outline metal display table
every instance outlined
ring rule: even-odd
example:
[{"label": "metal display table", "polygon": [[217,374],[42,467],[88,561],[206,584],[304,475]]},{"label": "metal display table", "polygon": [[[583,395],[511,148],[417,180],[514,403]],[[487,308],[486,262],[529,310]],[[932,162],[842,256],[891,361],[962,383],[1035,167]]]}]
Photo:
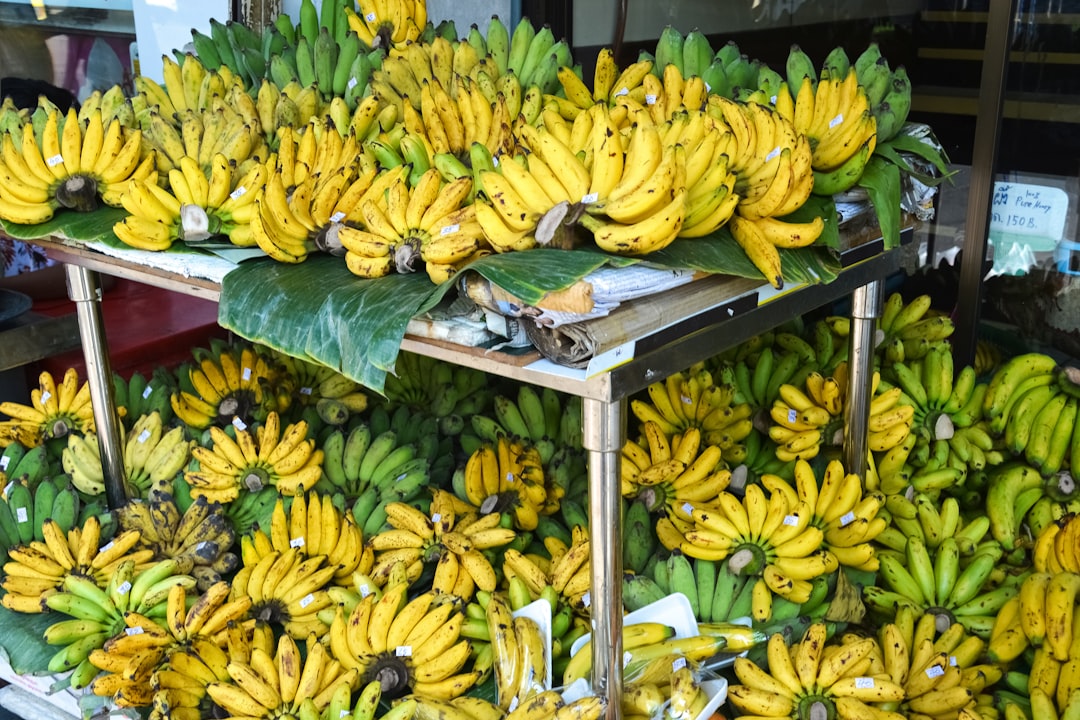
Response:
[{"label": "metal display table", "polygon": [[[488,373],[580,396],[583,401],[583,445],[588,453],[590,522],[593,528],[591,548],[593,633],[603,641],[593,643],[593,688],[608,701],[607,718],[618,719],[622,687],[622,586],[620,452],[625,437],[626,399],[645,387],[797,316],[850,295],[853,301],[849,354],[850,393],[846,412],[845,464],[849,471],[863,473],[867,456],[867,426],[876,318],[880,315],[884,279],[901,268],[897,250],[884,251],[881,239],[857,244],[841,253],[842,273],[831,283],[788,287],[781,291],[742,278],[713,278],[718,282],[730,282],[730,295],[717,302],[715,292],[709,294],[709,303],[691,310],[671,324],[644,334],[608,360],[611,366],[595,372],[565,368],[543,359],[524,365],[502,361],[497,351],[482,355],[406,335],[400,349],[479,369]],[[36,240],[54,259],[67,263],[69,294],[76,306],[106,478],[109,504],[123,503],[123,465],[118,424],[115,418],[108,352],[102,327],[96,273],[100,272],[218,301],[221,287],[216,283],[166,272],[154,267],[154,254],[147,252],[145,264],[112,258],[60,240]],[[903,232],[903,242],[911,241],[912,229]]]}]

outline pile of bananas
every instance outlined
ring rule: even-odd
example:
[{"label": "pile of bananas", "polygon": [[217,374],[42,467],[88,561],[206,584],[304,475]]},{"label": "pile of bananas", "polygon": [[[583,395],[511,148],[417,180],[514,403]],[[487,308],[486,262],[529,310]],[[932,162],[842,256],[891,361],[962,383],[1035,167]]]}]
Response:
[{"label": "pile of bananas", "polygon": [[[0,499],[0,546],[5,550],[17,546],[26,546],[33,542],[44,542],[44,521],[51,518],[65,535],[79,520],[83,506],[82,498],[67,476],[58,473],[49,478],[41,474],[49,463],[44,459],[45,451],[41,445],[25,453],[17,463],[13,464],[14,470],[5,486],[4,497]],[[24,471],[37,470],[37,477]],[[14,453],[5,457],[14,458]],[[9,448],[23,446],[13,445]]]},{"label": "pile of bananas", "polygon": [[905,303],[901,293],[893,293],[886,299],[878,325],[882,337],[878,345],[883,365],[912,360],[917,360],[923,357],[931,347],[943,346],[955,329],[951,320],[947,315],[930,313],[932,298],[926,294],[920,295]]},{"label": "pile of bananas", "polygon": [[313,491],[300,493],[291,498],[287,515],[284,500],[279,498],[275,504],[271,517],[269,534],[257,529],[250,535],[252,548],[257,555],[267,555],[267,546],[282,554],[292,549],[298,550],[298,559],[325,556],[328,565],[337,568],[330,580],[336,584],[349,584],[355,571],[366,575],[371,571],[373,564],[373,553],[371,548],[364,545],[361,532],[348,513],[334,504],[334,499],[329,493],[321,495]]},{"label": "pile of bananas", "polygon": [[468,502],[486,512],[510,513],[513,517],[515,528],[528,531],[537,529],[540,513],[551,514],[558,510],[558,501],[563,488],[553,487],[550,496],[539,452],[535,447],[526,447],[520,442],[501,435],[494,445],[484,444],[469,457],[464,472],[464,485]]},{"label": "pile of bananas", "polygon": [[80,385],[77,370],[69,367],[58,386],[49,371],[42,371],[39,375],[37,387],[31,390],[31,405],[24,405],[10,401],[0,402],[0,413],[11,418],[0,424],[0,442],[6,446],[14,441],[26,446],[37,446],[47,439],[64,437],[73,432],[86,432],[95,430],[93,411],[90,398],[89,386],[85,381]]},{"label": "pile of bananas", "polygon": [[225,517],[222,506],[200,497],[181,512],[173,496],[163,489],[154,489],[146,500],[132,499],[116,511],[120,531],[138,531],[137,547],[150,549],[155,559],[177,558],[196,579],[200,590],[205,591],[233,572],[240,561],[233,551],[236,533]]},{"label": "pile of bananas", "polygon": [[227,346],[218,344],[209,350],[201,349],[197,351],[196,363],[182,366],[178,371],[178,387],[171,393],[170,401],[176,417],[188,427],[201,430],[215,424],[222,427],[239,421],[244,427],[263,418],[276,398],[271,398],[266,388],[274,387],[274,372],[265,357],[248,344]]}]

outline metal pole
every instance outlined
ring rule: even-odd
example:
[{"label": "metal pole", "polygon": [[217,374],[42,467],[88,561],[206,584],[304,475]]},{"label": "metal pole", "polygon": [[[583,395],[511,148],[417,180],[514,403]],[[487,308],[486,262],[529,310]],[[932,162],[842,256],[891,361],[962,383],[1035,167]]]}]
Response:
[{"label": "metal pole", "polygon": [[874,366],[876,319],[880,317],[883,303],[883,280],[874,280],[854,290],[852,297],[852,318],[849,342],[848,398],[845,410],[844,460],[847,472],[863,476],[866,470],[868,447],[868,424]]},{"label": "metal pole", "polygon": [[1008,58],[1016,0],[990,0],[974,136],[972,170],[965,225],[956,319],[956,328],[951,340],[957,367],[973,362],[977,337],[977,326],[982,295],[983,267],[986,260],[990,211],[1008,66]]},{"label": "metal pole", "polygon": [[583,398],[583,446],[589,453],[589,505],[592,581],[590,595],[592,615],[592,679],[594,691],[606,701],[606,718],[616,720],[621,716],[620,708],[622,693],[622,558],[621,546],[622,530],[620,479],[620,454],[623,441],[623,418],[625,401],[605,401]]},{"label": "metal pole", "polygon": [[65,267],[69,298],[75,303],[98,439],[106,489],[106,497],[110,508],[118,508],[126,502],[124,465],[120,432],[112,390],[112,375],[104,332],[100,303],[100,290],[97,280],[97,274],[81,266],[68,263]]}]

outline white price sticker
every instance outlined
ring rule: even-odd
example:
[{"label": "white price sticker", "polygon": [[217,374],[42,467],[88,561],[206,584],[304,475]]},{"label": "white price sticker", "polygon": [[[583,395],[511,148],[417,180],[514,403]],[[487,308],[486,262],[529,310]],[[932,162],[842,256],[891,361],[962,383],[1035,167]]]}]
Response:
[{"label": "white price sticker", "polygon": [[441,514],[436,512],[432,514],[431,518],[431,522],[434,524],[440,522],[442,518]]},{"label": "white price sticker", "polygon": [[863,677],[855,677],[854,682],[855,688],[860,689],[873,689],[875,686],[874,678],[870,677],[861,676]]},{"label": "white price sticker", "polygon": [[129,636],[134,636],[139,635],[144,633],[143,627],[135,626],[133,627],[129,627],[125,629],[125,634]]},{"label": "white price sticker", "polygon": [[682,669],[686,666],[686,660],[683,656],[675,659],[672,663],[672,673]]},{"label": "white price sticker", "polygon": [[143,444],[151,437],[151,432],[147,429],[143,429],[141,433],[138,435],[137,440],[138,443]]},{"label": "white price sticker", "polygon": [[623,659],[623,667],[627,666],[633,658],[632,653],[628,652],[624,652]]},{"label": "white price sticker", "polygon": [[840,526],[843,527],[848,525],[855,521],[856,517],[853,512],[849,511],[843,515],[839,518]]},{"label": "white price sticker", "polygon": [[935,664],[927,668],[925,672],[928,678],[933,679],[941,676],[945,674],[944,668],[939,665]]},{"label": "white price sticker", "polygon": [[374,12],[370,12],[365,15],[365,20],[370,23],[375,22],[377,17]]},{"label": "white price sticker", "polygon": [[110,542],[103,546],[99,548],[99,554],[107,552],[112,548],[114,543],[111,540]]},{"label": "white price sticker", "polygon": [[339,710],[339,719],[348,717],[352,715],[351,711],[343,708]]},{"label": "white price sticker", "polygon": [[588,193],[582,197],[581,202],[583,204],[592,204],[598,201],[598,193]]},{"label": "white price sticker", "polygon": [[234,416],[232,421],[232,425],[238,430],[243,431],[247,429],[247,425],[238,416]]},{"label": "white price sticker", "polygon": [[41,395],[40,399],[42,403],[46,402],[52,397],[50,391],[46,391],[41,394]]},{"label": "white price sticker", "polygon": [[128,581],[124,581],[121,585],[117,587],[117,593],[121,595],[125,595],[129,593],[132,587],[131,583]]},{"label": "white price sticker", "polygon": [[771,151],[767,154],[765,158],[765,162],[769,161],[780,155],[782,151],[781,148],[778,146]]},{"label": "white price sticker", "polygon": [[682,505],[683,510],[687,515],[691,516],[693,515],[694,507],[691,503],[687,502]]},{"label": "white price sticker", "polygon": [[829,123],[828,128],[832,129],[839,125],[843,122],[844,118],[843,114],[840,113],[832,119]]},{"label": "white price sticker", "polygon": [[453,224],[445,226],[440,229],[440,236],[446,236],[457,232],[461,229],[459,224]]},{"label": "white price sticker", "polygon": [[0,471],[6,471],[8,467],[10,461],[10,457],[6,456],[2,456],[0,459]]},{"label": "white price sticker", "polygon": [[298,537],[290,540],[290,548],[302,548],[305,543],[304,537]]},{"label": "white price sticker", "polygon": [[195,552],[200,553],[208,547],[209,543],[208,541],[200,541],[195,547]]},{"label": "white price sticker", "polygon": [[7,497],[15,483],[14,481],[10,481],[5,487],[3,491],[3,497]]},{"label": "white price sticker", "polygon": [[614,93],[614,97],[619,97],[624,96],[629,94],[629,88],[623,87]]},{"label": "white price sticker", "polygon": [[493,167],[497,167],[500,165],[500,161],[498,157],[493,155],[492,159]]},{"label": "white price sticker", "polygon": [[63,163],[63,158],[61,154],[57,154],[46,159],[46,163],[50,168],[62,163]]},{"label": "white price sticker", "polygon": [[298,391],[303,395],[311,395],[313,391],[313,389],[309,387],[303,387]]},{"label": "white price sticker", "polygon": [[397,646],[395,649],[395,655],[398,657],[412,657],[412,650],[411,646],[403,645],[405,646]]},{"label": "white price sticker", "polygon": [[313,594],[309,593],[299,601],[300,608],[305,608],[309,606],[315,599]]},{"label": "white price sticker", "polygon": [[799,522],[798,516],[794,515],[786,515],[783,520],[783,524],[787,526],[797,526]]},{"label": "white price sticker", "polygon": [[143,399],[147,399],[153,392],[153,386],[147,386],[144,390],[142,394]]},{"label": "white price sticker", "polygon": [[250,381],[252,371],[250,367],[243,367],[241,375],[241,379],[244,381]]},{"label": "white price sticker", "polygon": [[350,77],[347,83],[347,89],[351,89],[350,90],[358,85],[358,81],[356,77]]},{"label": "white price sticker", "polygon": [[508,712],[512,712],[520,705],[518,698],[516,697],[512,698],[508,707]]},{"label": "white price sticker", "polygon": [[404,472],[400,474],[395,478],[395,482],[400,482],[406,478],[408,474]]},{"label": "white price sticker", "polygon": [[247,191],[246,186],[240,185],[229,194],[230,199],[237,200],[243,196]]},{"label": "white price sticker", "polygon": [[583,606],[587,608],[591,606],[591,591],[586,591],[582,596],[582,602]]},{"label": "white price sticker", "polygon": [[364,598],[371,594],[372,590],[366,583],[361,585],[358,589],[360,593],[362,598]]},{"label": "white price sticker", "polygon": [[771,97],[770,95],[770,104],[771,104],[775,106],[777,101],[777,97],[776,95],[772,95]]},{"label": "white price sticker", "polygon": [[787,417],[789,423],[794,423],[797,421],[798,417],[797,411],[794,409],[789,409]]},{"label": "white price sticker", "polygon": [[958,666],[958,661],[956,657],[957,656],[949,656],[949,664],[954,667]]},{"label": "white price sticker", "polygon": [[25,507],[20,507],[16,509],[16,519],[19,524],[26,523],[28,520],[28,515],[27,511]]},{"label": "white price sticker", "polygon": [[645,99],[647,105],[652,105],[656,103],[658,99],[656,94],[646,94]]},{"label": "white price sticker", "polygon": [[338,211],[331,215],[329,219],[331,223],[339,223],[346,218],[346,213]]},{"label": "white price sticker", "polygon": [[512,472],[508,471],[506,474],[505,481],[508,484],[513,484],[514,480],[514,476]]}]

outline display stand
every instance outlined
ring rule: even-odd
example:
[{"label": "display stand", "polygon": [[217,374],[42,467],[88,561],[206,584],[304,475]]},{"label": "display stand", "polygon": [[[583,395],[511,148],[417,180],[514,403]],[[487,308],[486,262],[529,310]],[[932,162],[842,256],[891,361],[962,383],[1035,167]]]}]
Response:
[{"label": "display stand", "polygon": [[[590,594],[594,635],[603,641],[592,643],[594,688],[607,702],[607,718],[620,717],[622,651],[620,451],[625,437],[625,399],[645,387],[795,317],[850,295],[853,303],[849,353],[851,380],[846,416],[845,461],[849,472],[863,473],[867,456],[867,428],[875,321],[881,310],[884,279],[901,267],[897,250],[885,251],[881,238],[850,247],[841,253],[842,273],[829,284],[801,285],[778,292],[765,285],[746,291],[746,280],[733,279],[731,297],[694,310],[668,326],[652,330],[605,358],[588,370],[569,369],[541,359],[525,365],[502,361],[497,350],[480,356],[473,350],[406,336],[400,348],[519,381],[576,395],[583,399],[583,445],[588,453],[592,584]],[[69,289],[79,308],[79,324],[87,365],[111,507],[123,501],[123,469],[109,371],[107,347],[100,323],[94,321],[97,271],[216,300],[221,289],[213,283],[168,273],[153,267],[154,253],[146,253],[146,265],[111,258],[57,239],[35,241],[55,259],[69,264]],[[902,242],[910,242],[913,232],[910,227],[902,233]]]}]

